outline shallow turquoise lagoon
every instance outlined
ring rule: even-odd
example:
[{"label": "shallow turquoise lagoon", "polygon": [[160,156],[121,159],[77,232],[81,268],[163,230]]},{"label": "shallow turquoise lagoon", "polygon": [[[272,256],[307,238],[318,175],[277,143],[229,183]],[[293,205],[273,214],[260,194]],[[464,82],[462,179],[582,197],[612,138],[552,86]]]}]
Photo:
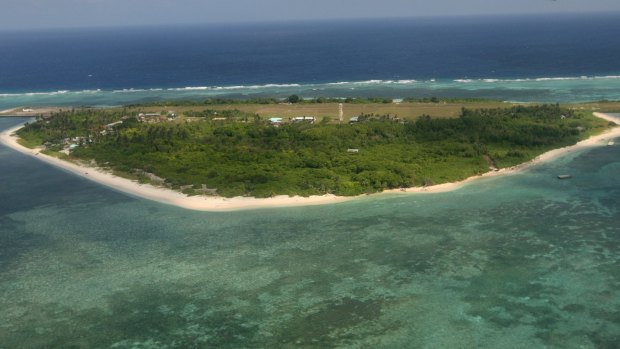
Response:
[{"label": "shallow turquoise lagoon", "polygon": [[512,102],[521,102],[570,103],[620,99],[620,75],[591,76],[556,78],[501,79],[415,80],[376,80],[314,84],[278,84],[223,86],[201,86],[174,88],[104,90],[99,89],[46,91],[15,93],[0,93],[0,111],[21,106],[114,106],[174,100],[198,100],[210,98],[227,98],[242,99],[268,97],[285,98],[295,93],[306,98],[327,97],[346,98],[388,96],[398,99],[411,97],[420,98],[458,98],[491,99]]},{"label": "shallow turquoise lagoon", "polygon": [[[351,202],[325,206],[218,213],[193,212],[123,195],[0,146],[0,348],[519,348],[616,348],[620,342],[620,145],[614,145],[576,153],[512,176],[478,180],[455,192],[441,194],[373,196]],[[22,120],[0,119],[2,130]],[[559,181],[557,174],[572,173],[571,180]]]}]

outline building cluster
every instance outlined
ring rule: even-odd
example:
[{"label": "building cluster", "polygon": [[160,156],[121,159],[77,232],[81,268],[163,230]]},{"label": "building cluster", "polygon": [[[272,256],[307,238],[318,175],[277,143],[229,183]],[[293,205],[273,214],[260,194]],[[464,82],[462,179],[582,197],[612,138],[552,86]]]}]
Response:
[{"label": "building cluster", "polygon": [[377,115],[373,113],[369,114],[364,114],[357,116],[351,117],[349,120],[349,124],[353,124],[363,122],[372,121],[385,120],[400,123],[404,123],[404,120],[400,119],[397,115],[387,114],[381,115]]},{"label": "building cluster", "polygon": [[[387,120],[395,122],[399,122],[403,123],[404,121],[395,115],[385,114],[387,115],[363,114],[362,115],[350,117],[347,123],[352,124],[377,120]],[[268,120],[269,124],[275,126],[279,126],[284,124],[305,123],[315,124],[316,118],[312,116],[299,116],[301,117],[296,117],[285,119],[281,117],[270,117]],[[338,119],[342,122],[342,116]]]},{"label": "building cluster", "polygon": [[43,146],[46,149],[63,148],[59,151],[68,154],[75,149],[82,145],[87,144],[93,143],[93,139],[89,136],[90,137],[68,137],[63,139],[60,144],[55,144],[49,141],[44,143]]},{"label": "building cluster", "polygon": [[157,123],[169,121],[176,119],[177,116],[175,112],[171,111],[168,111],[167,115],[163,115],[159,113],[139,113],[137,117],[136,118],[139,122],[146,123]]},{"label": "building cluster", "polygon": [[299,116],[301,117],[296,117],[290,118],[286,121],[284,121],[284,119],[280,117],[272,117],[268,119],[269,123],[274,126],[279,126],[283,124],[287,124],[304,123],[314,124],[316,122],[316,118],[313,116]]}]

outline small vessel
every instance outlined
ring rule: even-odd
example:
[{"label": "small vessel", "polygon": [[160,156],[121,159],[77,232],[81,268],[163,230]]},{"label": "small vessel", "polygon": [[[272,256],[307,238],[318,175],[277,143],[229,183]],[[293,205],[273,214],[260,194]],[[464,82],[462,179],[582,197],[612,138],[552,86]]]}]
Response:
[{"label": "small vessel", "polygon": [[613,146],[615,144],[613,140],[612,140],[610,141],[609,141],[607,145],[609,146]]},{"label": "small vessel", "polygon": [[564,175],[560,175],[556,176],[559,177],[557,178],[561,180],[566,179],[570,179],[572,176],[569,174],[562,174]]}]

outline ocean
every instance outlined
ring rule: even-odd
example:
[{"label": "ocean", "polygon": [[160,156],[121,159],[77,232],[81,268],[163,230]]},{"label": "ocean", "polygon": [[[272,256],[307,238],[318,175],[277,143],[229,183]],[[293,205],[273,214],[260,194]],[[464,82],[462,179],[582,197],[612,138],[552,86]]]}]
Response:
[{"label": "ocean", "polygon": [[118,105],[165,99],[276,97],[298,94],[307,97],[363,97],[374,96],[400,98],[448,97],[455,98],[489,98],[501,100],[559,102],[620,99],[620,45],[616,44],[620,31],[620,14],[564,15],[404,19],[192,26],[175,27],[1,32],[0,40],[0,110],[16,106],[65,105]]},{"label": "ocean", "polygon": [[[333,205],[211,213],[190,211],[126,195],[81,178],[0,145],[0,348],[561,348],[617,348],[620,337],[620,147],[616,144],[571,153],[512,175],[479,179],[448,193],[372,196]],[[560,101],[611,99],[619,93],[618,16],[600,15],[586,18],[579,16],[304,23],[213,27],[3,33],[0,37],[0,107],[24,105],[116,105],[163,98],[239,97],[296,93],[336,96],[369,94],[393,97],[438,96]],[[0,131],[24,122],[26,118],[0,118]],[[561,182],[556,175],[567,173],[573,178]]]},{"label": "ocean", "polygon": [[[620,341],[620,146],[601,147],[565,156],[511,176],[484,178],[451,193],[376,196],[332,205],[224,213],[195,212],[127,196],[0,146],[0,310],[0,347],[5,348],[415,348],[615,348]],[[25,121],[18,118],[2,118],[0,129]],[[571,173],[574,178],[561,182],[555,177],[561,173]]]}]

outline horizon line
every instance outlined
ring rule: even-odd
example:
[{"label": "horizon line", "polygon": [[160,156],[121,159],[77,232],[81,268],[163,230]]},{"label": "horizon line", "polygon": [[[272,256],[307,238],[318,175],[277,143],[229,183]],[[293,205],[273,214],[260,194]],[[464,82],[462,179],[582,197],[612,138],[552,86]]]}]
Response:
[{"label": "horizon line", "polygon": [[506,13],[480,14],[420,15],[369,17],[362,17],[354,18],[350,17],[330,18],[290,19],[285,20],[279,19],[243,21],[187,22],[166,23],[150,24],[146,23],[134,24],[100,25],[87,26],[83,25],[67,26],[45,26],[28,28],[26,27],[0,28],[0,32],[34,32],[41,31],[94,30],[117,29],[146,29],[180,27],[211,26],[251,26],[275,24],[308,24],[313,23],[338,22],[342,23],[351,22],[363,22],[389,20],[421,20],[444,19],[484,19],[507,18],[545,18],[551,16],[572,17],[576,16],[580,17],[603,16],[611,17],[620,15],[620,11],[559,11],[557,12],[529,13]]}]

